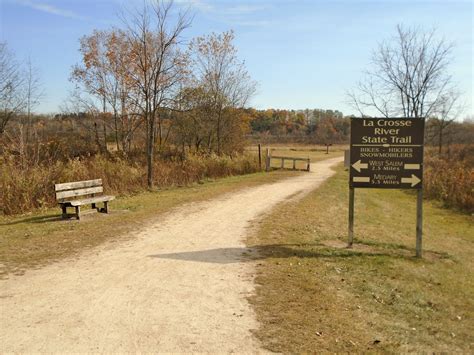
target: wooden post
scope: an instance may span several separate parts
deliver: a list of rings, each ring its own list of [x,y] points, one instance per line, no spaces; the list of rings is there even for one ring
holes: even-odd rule
[[[65,204],[63,204],[61,205],[62,211],[62,219],[66,219],[68,217],[67,212],[67,208]]]
[[[307,161],[307,170],[309,173],[310,169],[310,158],[308,158]]]
[[[78,220],[80,220],[80,206],[75,206],[75,212],[77,221]]]
[[[266,171],[269,172],[270,170],[270,165],[271,161],[270,150],[268,147],[266,150]]]
[[[293,159],[293,170],[296,170],[296,161],[297,160]]]
[[[349,189],[349,218],[348,239],[348,248],[352,248],[353,243],[354,231],[354,207],[355,189],[351,187]]]
[[[259,171],[263,170],[262,169],[262,165],[261,152],[261,145],[259,142],[258,147],[258,155],[259,167]]]
[[[285,159],[283,158],[281,158],[281,169],[285,168],[284,167],[284,163]]]
[[[422,256],[422,235],[423,213],[423,190],[421,187],[417,192],[417,209],[416,230],[416,257],[421,258]]]

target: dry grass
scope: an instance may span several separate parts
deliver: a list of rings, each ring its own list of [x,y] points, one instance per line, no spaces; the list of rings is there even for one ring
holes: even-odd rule
[[[92,248],[106,241],[111,242],[116,242],[133,236],[133,232],[142,228],[145,222],[156,222],[158,216],[180,205],[187,203],[205,200],[240,189],[274,181],[298,174],[294,172],[277,171],[270,173],[259,173],[204,182],[187,187],[170,189],[154,192],[147,192],[117,199],[111,203],[111,213],[107,215],[98,213],[85,214],[79,223],[75,220],[61,221],[60,216],[60,209],[56,207],[14,217],[0,216],[0,277],[7,277],[8,273],[22,274],[27,268],[36,268],[58,260],[76,255],[86,249]]]
[[[424,173],[424,181],[425,197],[441,200],[446,207],[459,209],[471,214],[474,213],[474,145],[455,145],[450,147],[449,153],[438,154],[435,148],[429,148],[425,150]]]
[[[46,161],[38,164],[20,164],[15,156],[4,156],[0,161],[0,189],[2,193],[0,197],[0,214],[10,215],[28,212],[40,208],[55,206],[54,187],[55,183],[101,178],[108,194],[121,195],[127,195],[146,190],[146,166],[138,161],[123,159],[119,157],[106,157],[98,155],[97,156],[63,160]],[[188,186],[194,183],[210,179],[252,173],[258,171],[257,156],[248,154],[234,157],[202,156],[189,156],[184,162],[156,160],[154,167],[154,181],[157,188],[167,188],[175,186]]]
[[[262,327],[255,332],[266,348],[272,351],[288,353],[303,352],[472,352],[474,348],[474,304],[472,296],[474,292],[474,226],[472,217],[440,208],[438,203],[424,202],[424,259],[414,259],[415,231],[415,196],[398,190],[356,189],[356,244],[352,251],[344,248],[347,236],[348,172],[340,167],[337,174],[320,188],[298,202],[282,205],[257,226],[257,232],[247,243],[259,251],[261,258],[257,265],[257,291],[252,300]]]

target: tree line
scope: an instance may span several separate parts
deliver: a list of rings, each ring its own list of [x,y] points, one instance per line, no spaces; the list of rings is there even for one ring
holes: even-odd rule
[[[153,187],[153,166],[155,158],[171,154],[182,158],[190,151],[202,154],[230,155],[243,151],[248,136],[264,141],[272,137],[319,144],[348,143],[351,119],[340,111],[318,109],[286,110],[276,109],[258,110],[247,107],[256,90],[256,84],[250,76],[233,43],[235,38],[232,31],[208,34],[185,41],[184,34],[191,24],[190,13],[176,11],[173,3],[156,0],[144,3],[142,9],[126,12],[122,17],[122,26],[93,31],[79,40],[81,61],[72,67],[70,79],[76,87],[61,108],[62,112],[49,121],[32,115],[43,94],[38,74],[30,61],[20,64],[5,43],[0,43],[0,140],[13,144],[21,156],[39,147],[31,144],[35,135],[38,144],[38,130],[33,128],[41,124],[42,142],[64,140],[78,152],[97,151],[107,155],[112,150],[126,157],[141,151],[146,158],[148,186]],[[472,121],[458,121],[463,109],[458,91],[448,71],[453,45],[436,36],[436,32],[398,26],[394,37],[378,45],[373,53],[371,69],[347,96],[360,116],[407,117],[427,118],[427,142],[438,145],[439,153],[445,143],[470,142]],[[10,121],[18,123],[6,129]]]
[[[116,151],[126,155],[131,152],[132,147],[141,145],[146,155],[149,188],[153,186],[153,165],[156,153],[160,153],[170,146],[192,148],[198,152],[214,153],[218,155],[229,154],[243,149],[243,138],[248,126],[242,110],[255,92],[256,84],[250,77],[234,46],[234,33],[230,31],[199,36],[185,43],[183,35],[191,24],[191,16],[186,12],[177,12],[172,2],[156,1],[144,2],[142,9],[129,11],[122,17],[122,27],[103,30],[96,30],[80,39],[80,53],[83,60],[72,68],[70,79],[75,85],[75,89],[62,107],[62,118],[82,118],[82,130],[88,131],[102,151],[108,151],[107,140],[112,133]],[[23,77],[16,69],[16,63],[4,43],[0,48],[1,101],[0,132],[2,136],[9,121],[27,109],[29,118],[35,97],[24,94],[25,85],[32,84],[34,78]]]

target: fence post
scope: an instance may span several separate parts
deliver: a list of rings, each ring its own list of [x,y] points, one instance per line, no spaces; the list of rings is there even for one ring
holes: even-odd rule
[[[310,158],[308,158],[307,161],[307,170],[309,173],[310,169]]]
[[[266,150],[266,171],[268,172],[270,171],[271,155],[270,150],[268,147]]]
[[[259,142],[258,147],[258,155],[259,167],[259,171],[263,170],[262,169],[262,165],[261,152],[261,145]]]
[[[296,170],[296,161],[297,160],[293,159],[293,170]]]

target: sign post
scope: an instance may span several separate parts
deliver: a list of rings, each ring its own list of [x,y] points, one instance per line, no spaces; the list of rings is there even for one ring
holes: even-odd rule
[[[420,188],[417,193],[417,212],[416,233],[416,256],[421,258],[422,256],[422,223],[423,217],[422,219],[423,209],[422,204],[423,194],[423,190],[424,189]]]
[[[422,195],[424,127],[424,119],[416,118],[351,118],[350,172],[349,186],[350,190],[349,207],[349,247],[353,241],[354,197],[354,188],[418,189],[417,201],[416,252],[417,257],[421,257],[422,233]]]
[[[349,189],[349,234],[348,247],[352,249],[354,230],[354,200],[355,190],[352,186]]]

